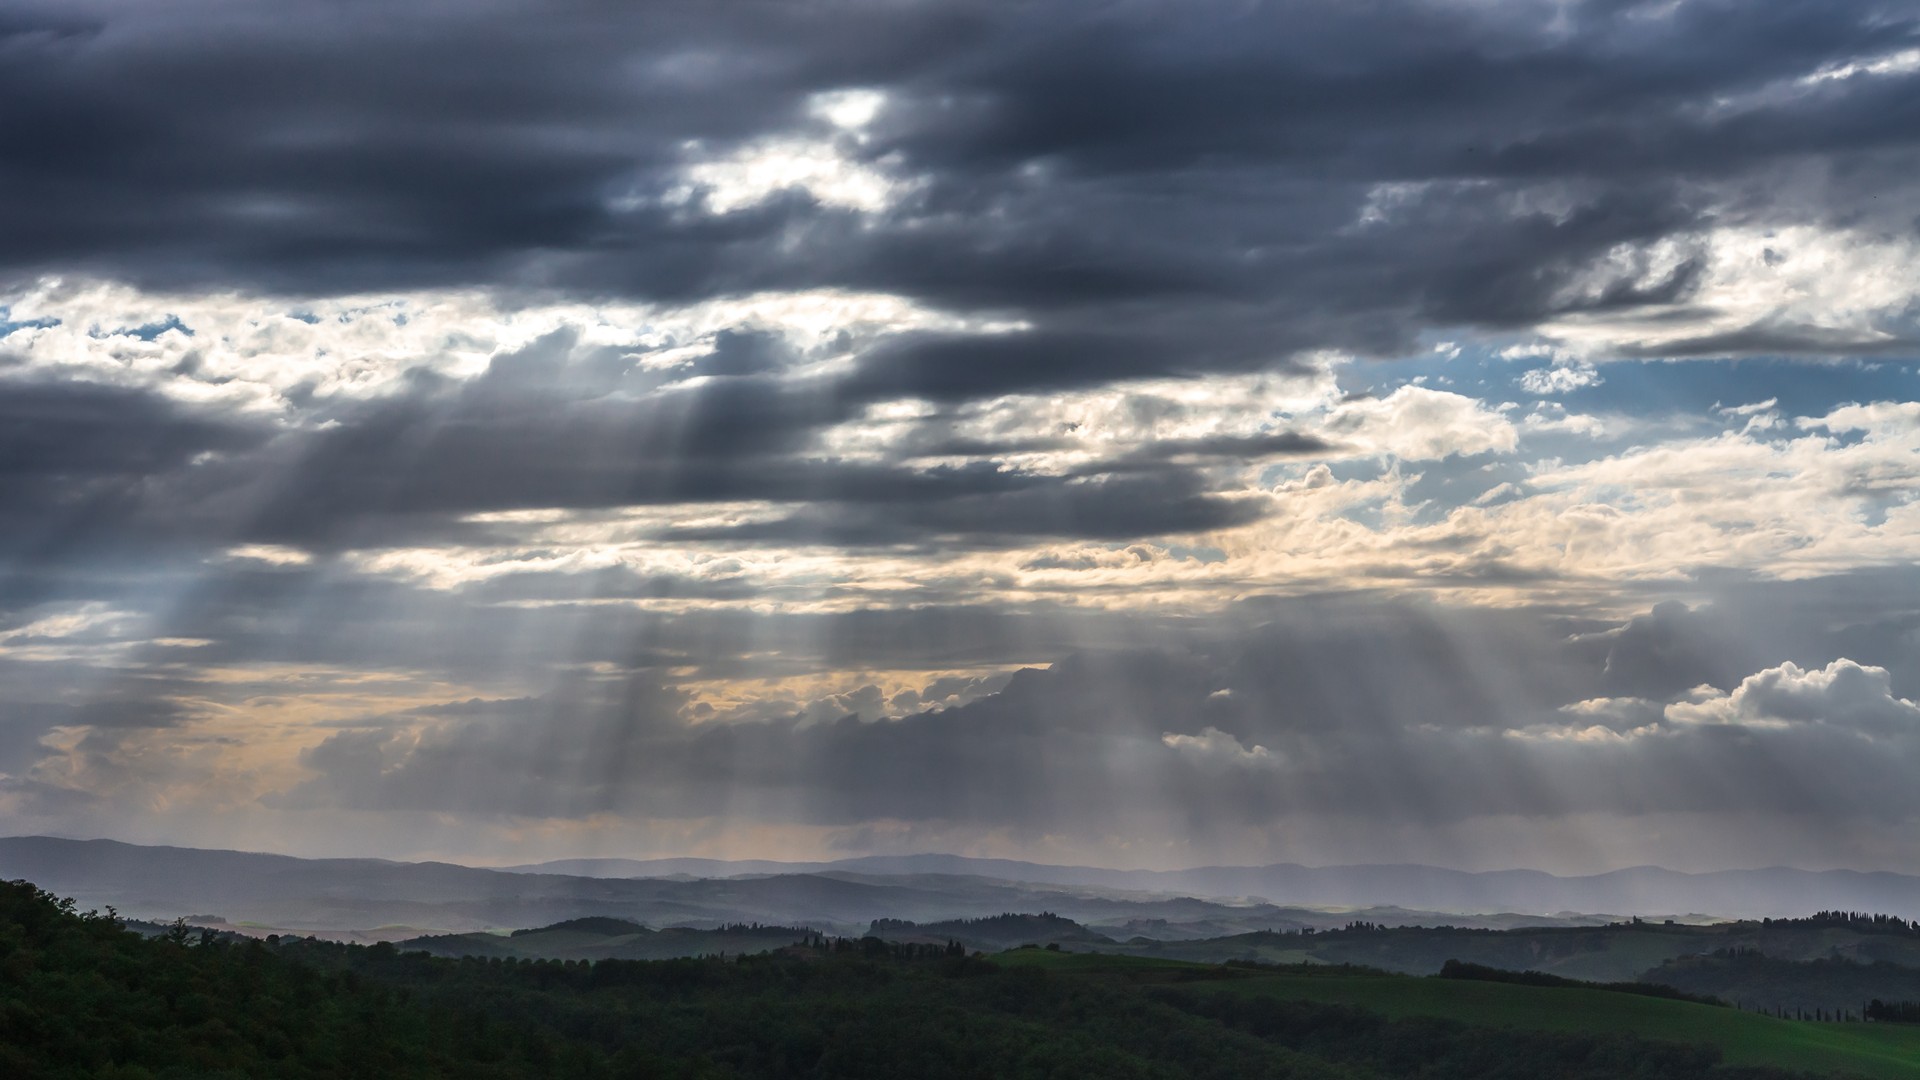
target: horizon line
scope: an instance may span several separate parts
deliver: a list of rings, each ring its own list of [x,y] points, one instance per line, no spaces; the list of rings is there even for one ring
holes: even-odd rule
[[[1402,862],[1314,864],[1288,862],[1204,864],[1170,869],[1116,867],[1073,863],[1046,863],[1008,857],[963,855],[947,852],[872,853],[827,860],[791,860],[683,855],[637,857],[604,855],[565,856],[534,862],[487,865],[442,858],[393,858],[370,855],[299,855],[278,851],[193,846],[179,843],[148,843],[103,836],[83,837],[39,833],[0,836],[0,842],[15,840],[52,840],[73,843],[106,843],[139,848],[253,855],[309,861],[361,861],[403,865],[443,865],[490,872],[540,874],[540,868],[566,862],[618,862],[647,863],[694,861],[732,865],[762,863],[788,867],[828,867],[864,859],[940,858],[1007,863],[1040,868],[1131,874],[1177,874],[1209,871],[1264,870],[1287,867],[1316,871],[1367,869],[1416,869],[1478,877],[1506,874],[1537,874],[1559,880],[1579,880],[1649,870],[1689,877],[1776,872],[1822,875],[1827,874],[1878,875],[1920,880],[1920,871],[1842,867],[1812,869],[1781,864],[1701,870],[1681,870],[1655,864],[1637,864],[1599,871],[1564,874],[1532,867],[1473,870],[1423,863]],[[548,872],[545,876],[580,876]]]

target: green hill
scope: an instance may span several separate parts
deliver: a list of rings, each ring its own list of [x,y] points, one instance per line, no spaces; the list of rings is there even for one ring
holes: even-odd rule
[[[1392,1018],[1431,1017],[1504,1028],[1565,1033],[1621,1035],[1712,1045],[1728,1063],[1903,1080],[1920,1077],[1920,1026],[1780,1020],[1753,1012],[1597,989],[1530,986],[1377,973],[1301,970],[1221,969],[1175,961],[1023,950],[995,958],[1004,965],[1119,978],[1130,982],[1174,982],[1190,993],[1260,1001],[1305,1001],[1356,1006]]]
[[[432,957],[423,952],[286,937],[249,939],[179,926],[148,937],[19,883],[0,884],[0,1075],[12,1080],[464,1079],[680,1080],[1016,1080],[1091,1077],[1157,1080],[1784,1080],[1809,1076],[1760,1065],[1730,1070],[1726,1060],[1882,1077],[1913,1075],[1919,1032],[1897,1026],[1792,1024],[1725,1009],[1599,991],[1363,974],[1357,969],[1280,971],[1022,949],[989,963],[954,947],[815,937],[800,949],[661,961]],[[567,936],[628,927],[572,926],[550,931]],[[654,940],[675,932],[604,935]]]
[[[543,927],[515,930],[509,936],[516,938],[532,934],[570,932],[595,937],[638,935],[652,932],[646,926],[623,919],[590,916],[566,920]]]
[[[1752,1008],[1789,1014],[1860,1013],[1865,1002],[1876,999],[1887,1001],[1920,1001],[1920,969],[1881,961],[1865,963],[1840,957],[1796,961],[1781,959],[1746,950],[1722,950],[1708,955],[1677,958],[1649,971],[1645,978],[1684,990],[1711,995]]]
[[[510,934],[478,933],[426,936],[395,943],[400,951],[419,951],[446,958],[475,957],[587,961],[606,960],[653,960],[761,953],[815,938],[817,932],[805,927],[734,924],[710,929],[673,927],[655,930],[623,920],[608,918],[581,918],[543,927],[518,930]]]
[[[1106,951],[1210,963],[1243,960],[1275,964],[1357,964],[1410,974],[1435,974],[1448,959],[1512,970],[1536,970],[1582,980],[1601,982],[1631,981],[1670,961],[1725,950],[1754,951],[1779,960],[1806,961],[1839,957],[1866,964],[1891,963],[1920,968],[1920,931],[1904,921],[1829,913],[1804,919],[1729,922],[1702,925],[1629,921],[1594,927],[1560,927],[1501,930],[1454,927],[1381,926],[1361,922],[1335,931],[1265,931],[1199,940],[1167,941],[1133,940],[1113,946],[1093,945]]]
[[[1258,997],[1310,1000],[1358,1005],[1392,1017],[1437,1016],[1475,1024],[1565,1032],[1630,1034],[1645,1038],[1708,1043],[1721,1049],[1727,1062],[1910,1080],[1920,1076],[1920,1028],[1899,1025],[1789,1021],[1740,1010],[1598,990],[1535,987],[1399,976],[1274,975],[1217,984],[1220,992]]]
[[[1025,944],[1116,944],[1113,940],[1074,921],[1049,912],[1037,914],[1006,914],[975,919],[961,919],[924,923],[887,919],[874,920],[868,933],[889,941],[935,943],[957,941],[971,948],[993,951]]]

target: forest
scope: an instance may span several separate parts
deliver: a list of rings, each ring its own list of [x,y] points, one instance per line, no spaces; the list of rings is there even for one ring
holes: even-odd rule
[[[158,936],[130,932],[112,912],[87,912],[23,881],[0,885],[0,1075],[23,1078],[398,1078],[457,1077],[697,1078],[1242,1077],[1518,1080],[1548,1075],[1576,1080],[1781,1080],[1799,1073],[1725,1065],[1715,1047],[1605,1033],[1519,1031],[1429,1017],[1394,1018],[1354,1005],[1208,992],[1266,974],[1254,966],[1157,965],[1125,959],[1122,977],[1093,977],[1053,961],[1117,961],[1028,949],[1049,963],[1008,963],[958,946],[823,938],[760,955],[653,961],[570,961],[432,957],[422,952],[291,938],[246,940],[178,925]]]

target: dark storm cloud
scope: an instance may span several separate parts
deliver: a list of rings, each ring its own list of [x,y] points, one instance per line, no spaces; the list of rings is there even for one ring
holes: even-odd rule
[[[160,395],[143,391],[72,382],[11,383],[0,394],[0,483],[15,484],[59,480],[81,485],[94,480],[112,481],[150,476],[175,469],[197,454],[247,449],[262,442],[268,433],[260,426],[222,416],[202,417]]]
[[[1477,5],[1432,3],[1115,6],[846,2],[822,7],[756,3],[410,5],[288,3],[259,16],[200,2],[8,8],[0,74],[0,260],[17,272],[86,271],[174,288],[200,283],[316,293],[442,283],[687,299],[756,289],[842,285],[906,292],[938,307],[1025,314],[1037,332],[970,348],[933,341],[866,360],[851,390],[955,396],[1007,387],[1053,387],[1138,373],[1251,367],[1318,345],[1393,351],[1430,323],[1520,326],[1553,313],[1669,301],[1690,291],[1691,268],[1570,296],[1565,287],[1600,254],[1728,220],[1827,220],[1911,175],[1920,101],[1911,72],[1836,79],[1795,89],[1794,78],[1913,41],[1912,13],[1872,3]],[[885,90],[890,102],[850,153],[921,184],[892,209],[871,216],[817,204],[797,191],[718,217],[664,201],[689,154],[724,154],[760,136],[829,131],[807,113],[808,95],[851,86]],[[1824,160],[1846,198],[1776,188],[1779,169]],[[1358,219],[1378,183],[1411,184],[1373,222]]]
[[[0,551],[8,559],[0,568],[0,612],[61,596],[85,595],[111,585],[122,574],[114,568],[85,564],[89,551],[147,547],[164,539],[162,533],[142,533],[132,526],[170,498],[170,489],[230,457],[246,455],[266,444],[276,432],[266,423],[180,403],[148,391],[84,383],[11,380],[0,385]]]
[[[1126,540],[1143,536],[1203,532],[1248,524],[1265,516],[1269,505],[1263,500],[1227,498],[1208,492],[1195,474],[1181,471],[1146,477],[1108,476],[1089,482],[1051,478],[988,493],[942,492],[944,498],[881,503],[815,504],[778,520],[729,526],[672,529],[662,534],[665,539],[686,541],[725,540],[788,544],[823,543],[847,547],[900,544],[929,544],[944,550],[967,545],[997,546],[1047,538]],[[999,471],[982,467],[981,474],[999,476]]]

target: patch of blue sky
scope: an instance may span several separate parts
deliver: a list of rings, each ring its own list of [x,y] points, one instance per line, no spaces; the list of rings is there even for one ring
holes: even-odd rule
[[[1524,372],[1552,366],[1548,357],[1504,358],[1488,347],[1465,346],[1400,359],[1350,362],[1338,372],[1343,391],[1385,397],[1404,385],[1417,384],[1473,397],[1492,407],[1513,403],[1506,415],[1521,428],[1521,443],[1512,454],[1491,453],[1403,465],[1410,479],[1404,496],[1417,521],[1431,521],[1476,500],[1503,501],[1502,484],[1525,492],[1536,462],[1586,462],[1638,445],[1746,427],[1752,407],[1772,400],[1774,410],[1786,417],[1817,417],[1850,403],[1920,399],[1920,361],[1844,358],[1822,361],[1793,358],[1760,358],[1674,361],[1640,360],[1600,362],[1597,382],[1546,395],[1527,393],[1518,383]],[[1562,412],[1602,419],[1600,431],[1529,427],[1523,421],[1538,410],[1550,415]],[[1339,480],[1375,480],[1390,466],[1382,459],[1328,463]],[[1755,435],[1782,439],[1804,436],[1806,429],[1790,426]],[[1362,521],[1379,516],[1377,505],[1356,506],[1347,516]],[[1273,469],[1263,479],[1278,484],[1298,469]],[[1860,432],[1828,433],[1841,444],[1859,441]],[[1883,508],[1868,507],[1869,517],[1883,517]]]
[[[26,329],[45,329],[60,325],[62,321],[56,318],[44,317],[34,319],[20,320],[13,319],[11,308],[0,305],[0,338],[4,338],[19,330]]]
[[[194,331],[181,320],[178,315],[168,314],[164,319],[134,327],[122,327],[110,329],[96,329],[90,332],[90,336],[97,338],[120,336],[131,337],[150,342],[167,332],[176,330],[187,336],[193,336]]]
[[[1222,549],[1212,546],[1197,546],[1173,544],[1166,548],[1169,557],[1179,560],[1193,560],[1204,564],[1221,563],[1227,561],[1227,555]]]
[[[1374,360],[1356,359],[1345,364],[1337,371],[1337,384],[1343,392],[1384,397],[1403,385],[1416,384],[1477,397],[1493,385],[1493,376],[1489,375],[1490,366],[1503,365],[1511,369],[1512,363],[1492,356],[1463,349],[1457,357],[1430,352],[1403,358]],[[1505,400],[1515,397],[1510,375],[1501,381],[1509,384],[1494,400]]]
[[[1519,383],[1526,372],[1551,368],[1550,357],[1503,358],[1491,346],[1462,345],[1457,352],[1428,352],[1401,359],[1357,360],[1341,368],[1341,389],[1384,396],[1403,385],[1414,383],[1475,397],[1490,404],[1552,400],[1564,402],[1574,411],[1597,414],[1612,412],[1636,416],[1671,414],[1705,415],[1717,409],[1775,400],[1781,413],[1790,416],[1818,416],[1844,404],[1875,401],[1910,401],[1920,397],[1920,358],[1764,358],[1602,361],[1596,364],[1598,379],[1592,384],[1544,395],[1527,392]]]
[[[1511,456],[1485,454],[1467,458],[1455,457],[1436,462],[1422,462],[1416,474],[1412,473],[1405,489],[1405,502],[1417,508],[1413,516],[1414,523],[1429,523],[1443,519],[1452,509],[1473,503],[1506,484],[1524,489],[1530,475],[1526,462]]]
[[[1736,360],[1614,362],[1602,366],[1603,383],[1577,391],[1581,407],[1595,411],[1666,410],[1693,413],[1711,413],[1717,408],[1739,407],[1774,400],[1781,415],[1799,417],[1820,416],[1849,403],[1884,401],[1910,401],[1920,397],[1920,359],[1903,361],[1844,359],[1820,362],[1790,359],[1749,358]]]
[[[1526,458],[1492,452],[1466,456],[1456,456],[1436,461],[1398,464],[1407,481],[1404,502],[1416,508],[1411,518],[1419,524],[1440,520],[1452,509],[1470,503],[1506,483],[1523,489],[1530,474]],[[1365,482],[1379,480],[1396,466],[1388,456],[1317,462],[1270,465],[1259,474],[1260,485],[1270,488],[1303,475],[1308,469],[1324,463],[1336,482]],[[1385,495],[1356,504],[1341,516],[1375,527],[1383,523],[1381,503]]]

